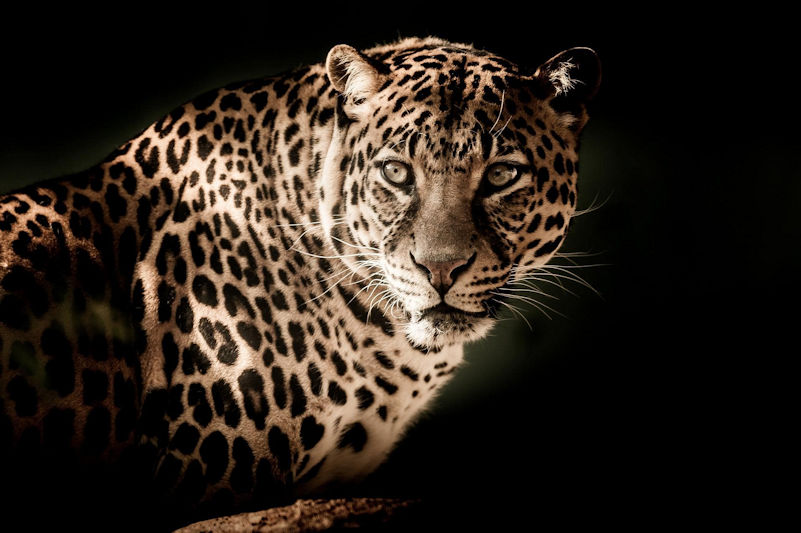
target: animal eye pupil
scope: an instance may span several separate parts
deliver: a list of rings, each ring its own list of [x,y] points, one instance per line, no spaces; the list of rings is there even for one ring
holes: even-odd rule
[[[392,184],[397,185],[404,185],[411,181],[411,171],[405,164],[397,161],[386,161],[381,168],[381,172],[384,178]]]
[[[518,168],[512,165],[504,163],[496,163],[489,168],[487,172],[487,179],[491,185],[498,187],[502,187],[507,185],[514,181],[518,174]]]

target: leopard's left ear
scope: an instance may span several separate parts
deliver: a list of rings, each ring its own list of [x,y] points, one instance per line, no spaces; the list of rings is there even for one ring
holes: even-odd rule
[[[564,125],[574,131],[579,132],[587,122],[586,103],[597,94],[601,79],[601,69],[600,60],[594,50],[584,47],[578,47],[563,51],[547,61],[537,69],[534,75],[542,95],[559,115]]]
[[[355,120],[362,118],[367,112],[367,105],[370,98],[377,93],[382,81],[382,76],[369,58],[351,46],[342,44],[335,46],[329,51],[326,61],[326,70],[330,82],[335,89],[342,94],[343,109],[348,117]]]

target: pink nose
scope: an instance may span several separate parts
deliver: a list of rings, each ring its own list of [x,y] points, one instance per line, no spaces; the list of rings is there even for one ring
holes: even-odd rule
[[[417,267],[427,276],[430,283],[441,296],[444,296],[453,285],[460,274],[466,270],[475,258],[476,254],[474,252],[469,258],[443,261],[433,260],[424,258],[419,260],[410,252],[412,260]]]

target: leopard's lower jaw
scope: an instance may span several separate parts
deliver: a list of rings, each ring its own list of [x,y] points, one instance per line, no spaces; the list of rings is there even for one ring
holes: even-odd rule
[[[484,338],[495,323],[494,319],[487,317],[480,317],[468,315],[456,315],[424,314],[420,312],[412,312],[409,321],[405,327],[405,334],[411,343],[421,348],[434,349],[439,349],[449,345],[462,344]]]

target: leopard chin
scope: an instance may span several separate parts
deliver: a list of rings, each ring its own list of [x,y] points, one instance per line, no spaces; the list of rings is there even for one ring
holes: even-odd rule
[[[496,321],[487,314],[479,313],[468,313],[444,304],[440,304],[434,307],[408,314],[408,321],[404,328],[407,339],[414,345],[423,349],[440,349],[447,346],[479,340],[487,334]]]

